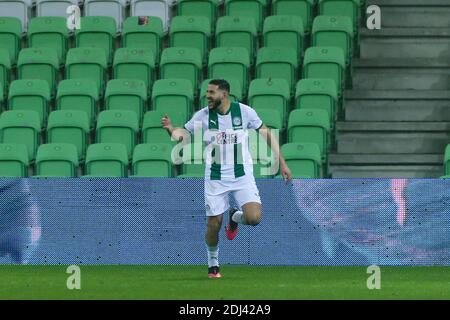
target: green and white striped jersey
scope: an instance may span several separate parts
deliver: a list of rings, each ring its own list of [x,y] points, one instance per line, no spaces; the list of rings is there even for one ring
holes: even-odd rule
[[[253,174],[253,162],[249,151],[248,130],[251,129],[259,130],[263,124],[254,109],[241,103],[236,102],[232,102],[229,111],[225,114],[221,114],[206,107],[195,113],[191,120],[186,123],[184,127],[192,134],[197,134],[203,132],[203,140],[206,144],[205,159],[205,179],[218,180],[233,180],[241,176]]]

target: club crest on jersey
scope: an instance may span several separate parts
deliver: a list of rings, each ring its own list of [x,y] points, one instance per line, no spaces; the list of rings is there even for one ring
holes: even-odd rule
[[[237,127],[237,126],[241,126],[242,124],[241,118],[239,117],[235,117],[232,119],[233,125]]]

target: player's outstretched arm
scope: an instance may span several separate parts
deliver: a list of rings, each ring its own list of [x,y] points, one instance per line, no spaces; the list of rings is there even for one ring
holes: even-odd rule
[[[190,142],[191,135],[190,134],[186,129],[182,128],[177,128],[173,127],[173,126],[170,119],[168,115],[164,115],[164,116],[161,120],[162,127],[167,130],[170,136],[176,141],[188,143]]]
[[[267,126],[263,124],[259,131],[266,141],[268,145],[272,150],[276,158],[279,162],[280,168],[280,172],[286,182],[289,182],[292,178],[292,174],[289,168],[286,163],[281,151],[280,148],[279,144],[277,140],[270,131],[268,127]]]

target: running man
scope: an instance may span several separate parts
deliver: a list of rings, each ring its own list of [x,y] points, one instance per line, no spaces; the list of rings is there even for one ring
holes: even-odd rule
[[[223,213],[228,211],[229,219],[225,232],[228,239],[233,240],[238,232],[238,223],[255,226],[261,221],[261,201],[253,174],[253,167],[248,145],[248,129],[255,129],[263,136],[279,163],[281,176],[287,181],[291,180],[291,173],[280,151],[279,143],[260,119],[253,108],[238,102],[231,102],[229,98],[230,87],[228,81],[216,79],[209,82],[207,94],[208,106],[195,113],[191,120],[185,124],[184,129],[173,127],[170,119],[166,114],[162,119],[162,125],[176,141],[189,142],[194,130],[204,130],[207,147],[205,173],[205,203],[207,219],[207,229],[205,238],[207,247],[208,265],[208,278],[221,278],[218,256],[218,235],[222,225]],[[230,208],[228,197],[231,193],[241,209]]]

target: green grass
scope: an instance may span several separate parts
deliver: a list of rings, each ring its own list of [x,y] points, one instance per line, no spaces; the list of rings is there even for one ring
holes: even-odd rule
[[[225,265],[221,267],[223,279],[207,279],[205,266],[81,266],[81,290],[67,290],[66,281],[70,275],[66,273],[67,266],[33,266],[1,265],[0,270],[0,299],[204,299],[225,300],[246,299],[256,300],[271,299],[283,299],[287,300],[300,299],[450,299],[450,267],[381,267],[381,290],[367,290],[366,282],[369,275],[364,267],[272,267]]]

